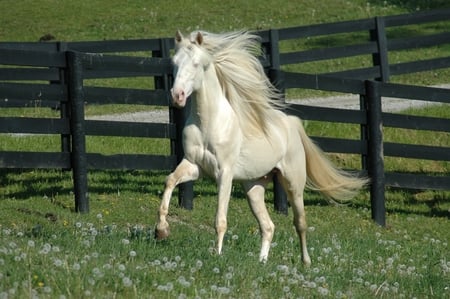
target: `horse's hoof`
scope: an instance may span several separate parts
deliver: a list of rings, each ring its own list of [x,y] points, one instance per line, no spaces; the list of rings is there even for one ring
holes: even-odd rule
[[[155,232],[155,238],[158,240],[162,240],[168,238],[168,237],[170,233],[168,228],[166,229],[157,229],[156,227]]]

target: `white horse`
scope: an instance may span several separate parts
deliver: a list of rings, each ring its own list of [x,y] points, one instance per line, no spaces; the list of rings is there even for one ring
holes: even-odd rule
[[[155,234],[158,239],[166,238],[169,234],[169,226],[166,218],[173,189],[180,183],[198,179],[203,173],[213,177],[218,184],[218,202],[215,226],[217,234],[217,253],[222,254],[223,239],[227,228],[227,213],[233,180],[242,181],[251,209],[259,224],[262,240],[259,258],[263,263],[267,260],[274,231],[274,225],[265,206],[264,198],[265,188],[272,175],[277,175],[287,194],[294,216],[294,225],[300,239],[303,262],[308,265],[311,263],[306,244],[306,225],[303,197],[303,192],[306,185],[325,194],[328,198],[342,200],[352,198],[368,181],[353,176],[335,168],[306,134],[300,120],[292,116],[288,116],[279,110],[279,95],[267,78],[257,56],[261,51],[258,37],[247,32],[236,32],[219,35],[205,32],[192,33],[187,39],[178,31],[175,38],[176,52],[173,59],[176,71],[176,76],[172,91],[173,104],[178,107],[184,107],[189,96],[193,95],[191,112],[183,132],[184,158],[174,171],[167,178],[158,216],[158,221]]]

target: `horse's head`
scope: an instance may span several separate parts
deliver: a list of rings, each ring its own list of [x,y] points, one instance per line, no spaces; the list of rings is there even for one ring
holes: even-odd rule
[[[204,49],[202,49],[203,37],[202,33],[198,32],[193,39],[186,38],[178,31],[175,36],[176,52],[173,58],[173,62],[175,67],[175,81],[171,90],[173,103],[176,107],[184,107],[186,103],[186,100],[192,93],[200,88],[203,78],[204,72],[210,62],[208,55]]]

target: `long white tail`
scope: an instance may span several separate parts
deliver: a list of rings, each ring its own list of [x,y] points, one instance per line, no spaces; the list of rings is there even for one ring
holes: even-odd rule
[[[350,173],[346,172],[335,167],[320,148],[308,137],[302,124],[301,120],[295,117],[298,124],[298,130],[305,150],[307,174],[307,187],[311,189],[319,191],[332,200],[345,201],[354,197],[369,181],[368,179],[356,177]]]

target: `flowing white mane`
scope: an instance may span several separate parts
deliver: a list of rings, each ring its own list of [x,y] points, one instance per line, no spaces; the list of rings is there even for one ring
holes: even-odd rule
[[[268,79],[260,62],[257,57],[261,54],[260,37],[245,31],[240,31],[223,34],[214,34],[206,32],[202,32],[203,38],[202,46],[213,58],[213,63],[224,93],[239,119],[245,134],[257,134],[261,132],[266,132],[268,122],[273,119],[274,111],[283,105],[278,92]],[[191,34],[191,40],[195,39],[197,31]]]

